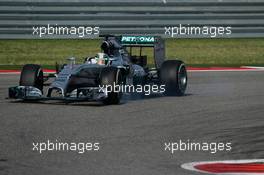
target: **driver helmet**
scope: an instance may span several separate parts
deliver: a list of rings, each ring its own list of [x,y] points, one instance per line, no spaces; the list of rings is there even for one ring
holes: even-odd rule
[[[109,58],[107,54],[103,53],[97,53],[95,57],[96,61],[97,64],[102,65],[107,65],[107,64],[109,60]]]

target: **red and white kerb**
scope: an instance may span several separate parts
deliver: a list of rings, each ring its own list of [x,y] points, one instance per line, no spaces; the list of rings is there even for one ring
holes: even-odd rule
[[[203,173],[213,174],[222,175],[264,175],[264,159],[251,159],[249,160],[236,160],[218,161],[198,162],[187,163],[182,165],[181,167],[185,169]]]

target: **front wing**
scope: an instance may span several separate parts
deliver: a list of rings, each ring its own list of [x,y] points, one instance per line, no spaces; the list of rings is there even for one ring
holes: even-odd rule
[[[42,101],[47,100],[54,100],[73,101],[99,101],[103,100],[108,97],[107,90],[104,88],[94,87],[82,88],[74,90],[69,96],[60,96],[52,97],[43,95],[43,93],[37,88],[30,86],[17,86],[13,87],[10,87],[8,91],[8,98],[12,99],[31,100],[38,100]]]

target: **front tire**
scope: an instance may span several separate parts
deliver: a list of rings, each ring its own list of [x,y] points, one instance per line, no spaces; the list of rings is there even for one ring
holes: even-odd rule
[[[188,78],[187,77],[187,73],[185,65],[182,61],[178,60],[166,60],[162,65],[160,69],[160,80],[162,85],[165,85],[165,95],[174,96],[183,96],[187,87],[187,82]]]
[[[102,70],[100,76],[100,84],[101,86],[105,86],[109,85],[111,86],[111,90],[109,89],[110,87],[108,87],[108,93],[108,97],[107,98],[103,100],[103,103],[108,105],[115,104],[119,104],[122,96],[122,92],[115,92],[113,88],[114,88],[114,84],[117,85],[121,85],[122,81],[122,77],[120,69],[119,69],[115,67],[107,67],[103,69]]]
[[[37,88],[42,91],[43,89],[43,72],[40,66],[41,65],[31,64],[27,64],[23,66],[20,77],[19,85],[22,86],[32,86]]]

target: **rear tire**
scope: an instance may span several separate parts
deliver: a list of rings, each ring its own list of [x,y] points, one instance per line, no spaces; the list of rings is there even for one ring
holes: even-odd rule
[[[114,89],[114,84],[117,85],[121,85],[122,81],[122,77],[120,69],[119,69],[115,67],[107,67],[103,69],[102,70],[100,76],[100,85],[102,86],[111,85],[112,89],[110,90],[109,88],[110,93],[109,91],[108,96],[107,98],[103,100],[103,103],[108,105],[115,104],[119,104],[122,96],[122,92],[114,92],[113,87]]]
[[[165,85],[165,95],[174,96],[180,96],[184,95],[185,91],[187,87],[187,82],[188,78],[187,77],[187,73],[185,65],[182,61],[178,60],[166,60],[162,65],[160,69],[160,80],[162,85]]]
[[[43,72],[40,66],[39,65],[31,64],[26,64],[28,65],[24,65],[21,72],[19,84],[21,86],[32,86],[37,88],[42,91],[43,89]]]

